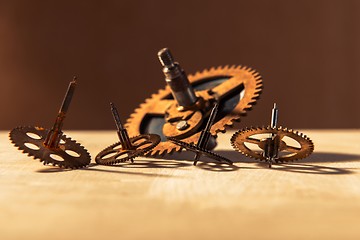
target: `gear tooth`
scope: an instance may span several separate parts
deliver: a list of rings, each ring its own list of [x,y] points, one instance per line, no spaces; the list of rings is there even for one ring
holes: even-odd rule
[[[158,151],[158,155],[163,156],[165,151],[165,150],[162,149]]]
[[[234,64],[230,66],[230,69],[236,70],[237,69],[237,65]]]
[[[258,81],[262,81],[262,75],[258,72],[256,71],[253,75],[256,80]]]
[[[256,74],[256,70],[249,66],[248,65],[248,69],[247,69],[249,73],[250,73],[253,77],[255,72]]]
[[[178,152],[182,151],[182,149],[179,145],[178,147],[177,145],[176,150]]]
[[[201,72],[200,71],[196,71],[194,75],[193,76],[195,77],[201,74]]]
[[[227,64],[225,67],[221,66],[219,66],[215,69],[216,71],[227,70],[227,66],[228,68]]]
[[[173,148],[169,150],[168,149],[167,154],[173,154],[175,152],[175,148]]]
[[[256,93],[255,93],[252,98],[252,100],[254,103],[255,106],[256,104],[256,100],[259,98],[260,94]]]
[[[152,150],[154,151],[150,151],[149,154],[151,157],[155,157],[157,154],[158,156],[160,151],[158,150]]]
[[[211,68],[207,70],[206,68],[207,72],[206,73],[212,72],[217,70],[216,69],[215,67],[211,67]],[[203,71],[203,73],[204,73],[204,72]]]
[[[203,74],[208,74],[208,73],[211,69],[212,68],[208,69],[204,69],[201,71],[197,71],[196,77],[195,75],[194,78],[198,78],[198,76],[201,76]]]

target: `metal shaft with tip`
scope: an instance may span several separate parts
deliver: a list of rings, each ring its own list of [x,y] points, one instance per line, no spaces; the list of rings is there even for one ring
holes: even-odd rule
[[[61,140],[63,122],[65,118],[73,96],[77,82],[76,84],[76,76],[75,78],[74,76],[73,81],[70,82],[66,93],[61,106],[54,124],[52,128],[47,135],[47,136],[44,142],[44,145],[50,148],[58,148],[60,140]]]
[[[184,70],[180,66],[177,62],[175,62],[169,49],[165,48],[158,52],[158,57],[163,67],[163,72],[165,76],[167,84],[168,84],[171,90],[172,94],[174,98],[177,102],[178,106],[184,107],[188,107],[194,105],[197,100],[194,89],[192,88]]]
[[[197,147],[202,148],[206,148],[206,147],[211,136],[211,134],[210,130],[212,126],[214,123],[218,110],[218,103],[216,103],[213,108],[210,114],[209,118],[205,127],[204,130],[202,130],[201,134],[197,143]],[[199,159],[201,155],[201,153],[196,153],[196,155],[194,159],[194,165],[196,165],[196,164]]]
[[[279,137],[274,133],[272,133],[270,138],[268,139],[267,140],[264,151],[264,155],[268,161],[269,167],[271,167],[272,161],[276,158],[278,157],[279,146],[280,142]],[[272,110],[271,121],[270,125],[272,129],[277,127],[278,115],[278,109],[276,104],[275,102]]]
[[[119,139],[121,143],[122,148],[127,150],[132,148],[132,145],[128,134],[126,129],[123,126],[121,122],[119,114],[117,110],[117,109],[113,103],[110,103],[111,109],[112,114],[117,128],[117,132]]]
[[[271,127],[274,128],[277,126],[278,116],[278,109],[276,104],[275,102],[272,110],[271,123]]]

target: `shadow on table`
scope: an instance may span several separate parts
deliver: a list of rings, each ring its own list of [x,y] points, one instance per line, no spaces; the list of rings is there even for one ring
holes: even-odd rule
[[[169,161],[164,160],[150,159],[140,159],[142,160],[135,159],[133,163],[129,162],[124,163],[110,166],[108,167],[128,168],[132,169],[133,168],[164,168],[162,169],[186,167],[191,166],[191,163],[186,162],[182,161],[173,161],[169,160]]]
[[[170,175],[164,175],[152,173],[115,170],[120,168],[127,169],[136,169],[159,168],[168,169],[175,168],[188,167],[192,166],[193,160],[195,154],[191,152],[181,152],[149,159],[135,159],[134,163],[128,162],[106,167],[109,169],[96,168],[97,164],[94,163],[85,168],[78,170],[85,171],[95,171],[115,173],[156,177],[174,177]],[[354,173],[347,169],[335,167],[330,167],[314,165],[311,163],[329,163],[353,161],[360,161],[360,155],[350,154],[343,154],[319,152],[320,153],[315,152],[307,158],[301,160],[297,163],[278,164],[274,164],[271,170],[310,174],[349,174]],[[232,172],[241,169],[268,169],[267,164],[250,158],[248,158],[237,152],[232,150],[221,150],[215,152],[233,161],[234,165],[229,165],[225,163],[220,163],[206,157],[202,156],[196,167],[204,170],[216,172]],[[42,173],[62,172],[71,171],[71,169],[51,168],[47,168],[36,171]],[[239,165],[235,163],[257,163],[258,167]]]
[[[311,165],[307,164],[295,163],[292,163],[288,164],[274,164],[271,170],[280,171],[284,171],[297,173],[310,174],[340,175],[341,174],[350,174],[354,172],[347,169],[334,167],[332,167],[320,166],[311,164]],[[263,167],[268,167],[268,164],[263,165],[267,165]],[[259,165],[261,164],[260,162]]]
[[[226,163],[221,163],[214,160],[205,156],[201,156],[196,166],[197,168],[209,171],[220,172],[229,172],[236,171],[240,169],[241,168],[235,165],[230,165]],[[194,153],[190,151],[183,151],[181,152],[176,152],[171,154],[167,154],[163,156],[158,156],[153,159],[162,159],[162,161],[174,161],[185,163],[189,166],[192,166],[194,161],[195,153]],[[240,167],[243,168],[245,167]]]
[[[92,163],[87,167],[79,169],[75,169],[78,171],[94,171],[98,172],[115,173],[122,174],[135,175],[151,177],[172,177],[170,178],[178,177],[172,175],[156,173],[136,172],[127,171],[121,170],[115,170],[115,168],[121,167],[123,167],[119,165],[113,166],[106,166],[106,169],[100,168],[95,168],[98,166],[103,166],[93,163]],[[53,173],[64,172],[73,171],[73,169],[66,169],[54,167],[50,167],[50,168],[41,169],[36,171],[36,172],[41,173]],[[145,165],[147,164],[143,163],[141,168],[146,168]],[[153,167],[157,164],[151,163],[153,164],[149,164]],[[129,164],[130,165],[132,163],[125,163],[125,165]],[[158,165],[156,168],[160,168]]]
[[[344,168],[332,167],[314,165],[311,163],[334,163],[354,161],[360,161],[360,155],[352,154],[331,153],[321,152],[315,152],[307,158],[301,159],[296,163],[292,163],[274,164],[272,169],[276,170],[294,172],[298,173],[317,174],[349,174],[354,172]],[[267,168],[268,164],[263,162],[249,158],[235,151],[229,150],[220,150],[215,152],[226,157],[233,161],[235,163],[251,163],[258,162],[258,166],[262,167]]]
[[[321,152],[315,152],[308,157],[304,159],[298,160],[304,163],[334,163],[339,162],[356,161],[360,161],[360,155],[352,154],[333,153]],[[234,162],[252,163],[257,160],[246,157],[240,153],[232,150],[218,150],[220,151],[215,151],[216,153],[228,158]]]

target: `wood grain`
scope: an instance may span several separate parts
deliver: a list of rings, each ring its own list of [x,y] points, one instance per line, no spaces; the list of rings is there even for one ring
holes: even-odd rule
[[[315,143],[315,153],[308,158],[293,164],[277,165],[272,169],[246,158],[232,150],[229,143],[231,133],[221,134],[216,151],[237,162],[231,167],[202,163],[195,167],[191,165],[192,154],[184,153],[162,159],[137,159],[135,163],[112,167],[93,165],[87,169],[69,171],[43,165],[18,151],[8,140],[7,132],[0,132],[0,239],[189,239],[360,239],[360,233],[360,130],[305,130]],[[116,141],[116,133],[111,131],[74,131],[67,134],[85,145],[94,157],[100,150]]]

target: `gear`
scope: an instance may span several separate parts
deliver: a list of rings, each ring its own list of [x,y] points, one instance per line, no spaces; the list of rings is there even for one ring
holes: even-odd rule
[[[167,137],[175,137],[186,143],[194,143],[198,141],[200,136],[200,130],[208,117],[215,101],[219,103],[219,113],[213,125],[210,130],[212,136],[215,138],[218,132],[225,132],[227,127],[232,126],[235,121],[240,121],[240,117],[245,115],[252,107],[256,102],[262,90],[262,83],[261,76],[253,69],[243,66],[226,66],[211,69],[188,76],[191,87],[195,90],[198,100],[193,107],[186,109],[180,109],[175,99],[169,86],[154,94],[136,109],[127,121],[126,127],[130,135],[136,135],[150,133],[155,133],[160,135],[162,141],[157,146],[147,153],[147,155],[155,156],[177,151],[181,151],[181,147],[167,140]]]
[[[155,134],[146,134],[130,138],[131,148],[125,149],[121,142],[118,142],[108,147],[103,150],[97,155],[95,159],[96,163],[104,165],[112,165],[130,160],[133,162],[134,158],[142,155],[150,150],[156,146],[160,141],[160,137]]]
[[[239,151],[246,156],[261,160],[262,161],[268,161],[267,157],[264,155],[264,151],[266,151],[267,139],[272,139],[267,136],[275,136],[279,139],[278,148],[279,156],[273,160],[277,163],[282,163],[296,160],[300,159],[305,158],[311,154],[314,149],[314,145],[312,141],[305,135],[296,131],[290,129],[279,127],[269,127],[264,127],[248,128],[240,130],[233,135],[231,139],[231,143],[235,150]],[[253,150],[250,145],[252,144],[260,148],[258,150]]]
[[[210,158],[214,159],[220,162],[225,162],[231,165],[234,163],[232,161],[224,157],[206,149],[198,147],[193,144],[184,142],[172,137],[169,137],[168,140],[179,146],[181,148],[185,148],[186,150],[191,151],[195,153],[199,153],[205,155]]]
[[[49,148],[44,145],[44,142],[49,132],[49,130],[39,127],[17,127],[12,130],[9,135],[11,142],[20,150],[29,155],[34,157],[34,159],[38,159],[45,164],[50,164],[61,167],[66,168],[73,168],[71,169],[81,168],[88,165],[90,162],[90,155],[85,148],[75,141],[70,139],[64,135],[61,136],[60,141],[58,148]]]
[[[70,82],[65,96],[52,129],[50,130],[40,127],[19,127],[15,128],[10,132],[9,137],[13,144],[25,153],[38,159],[45,164],[52,164],[55,166],[74,169],[84,167],[90,163],[91,159],[90,155],[84,147],[64,135],[62,131],[63,123],[74,93],[76,85],[76,77],[74,77],[73,81]]]

